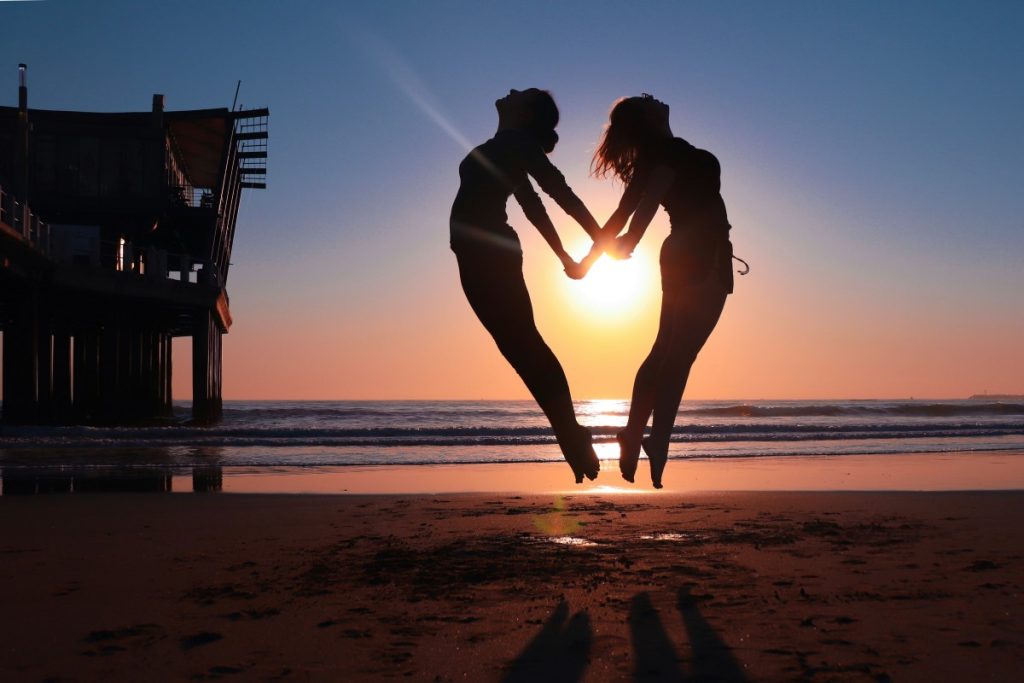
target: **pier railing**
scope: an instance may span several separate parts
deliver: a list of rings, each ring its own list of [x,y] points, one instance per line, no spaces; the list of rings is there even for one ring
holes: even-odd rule
[[[50,243],[51,233],[49,224],[40,220],[38,216],[32,212],[27,204],[19,200],[2,186],[0,186],[0,223],[7,225],[33,247],[48,256],[50,252]]]
[[[84,229],[92,226],[73,226],[55,225],[52,258],[58,264],[77,266],[95,270],[114,271],[129,276],[143,277],[152,280],[168,280],[216,287],[222,285],[215,265],[210,260],[197,258],[187,253],[174,252],[154,247],[136,248],[133,244],[122,239],[114,241],[100,239],[97,230],[91,234]]]
[[[172,205],[176,205],[191,208],[206,208],[211,209],[215,208],[215,197],[212,188],[196,187],[185,184],[168,186],[171,194]]]
[[[224,285],[215,263],[209,259],[196,258],[187,253],[178,253],[152,247],[137,249],[129,242],[101,240],[99,226],[51,224],[41,220],[26,203],[19,200],[10,192],[0,185],[0,223],[30,247],[56,264],[119,272],[159,280],[168,280],[218,287]],[[201,188],[190,188],[191,206],[208,207],[209,191]]]

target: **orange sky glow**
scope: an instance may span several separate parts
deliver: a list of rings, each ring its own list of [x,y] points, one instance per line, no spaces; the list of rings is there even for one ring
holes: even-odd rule
[[[958,294],[957,281],[914,270],[913,264],[881,249],[844,245],[842,228],[818,233],[819,226],[844,222],[827,208],[799,204],[780,208],[771,188],[732,186],[727,169],[723,192],[729,205],[737,253],[751,262],[751,274],[738,279],[720,322],[692,371],[686,397],[694,399],[873,398],[956,398],[982,392],[1015,392],[1024,387],[1024,364],[1017,344],[1024,338],[1023,322],[992,307],[974,308]],[[455,261],[441,237],[422,258],[414,286],[398,289],[377,285],[376,274],[359,291],[322,291],[317,309],[263,308],[255,301],[237,301],[235,328],[225,338],[225,385],[228,398],[360,399],[527,399],[529,394],[470,311],[459,288]],[[589,278],[577,283],[566,278],[549,249],[512,204],[509,219],[522,237],[527,280],[539,329],[564,365],[575,398],[622,398],[630,395],[633,377],[656,333],[660,288],[656,254],[669,229],[663,213],[658,216],[630,262],[617,263],[604,256]],[[578,174],[581,195],[600,219],[614,208],[621,187]],[[550,210],[571,253],[582,257],[589,245],[581,230],[551,206]],[[175,396],[189,396],[186,355],[176,374]],[[431,230],[443,236],[445,215],[432,216]]]

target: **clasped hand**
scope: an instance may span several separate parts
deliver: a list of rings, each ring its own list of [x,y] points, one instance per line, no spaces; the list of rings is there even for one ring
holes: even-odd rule
[[[630,258],[636,246],[636,241],[628,233],[618,236],[603,233],[598,235],[587,255],[578,263],[567,256],[563,262],[567,277],[578,280],[586,276],[593,264],[605,253],[617,260],[622,260]]]

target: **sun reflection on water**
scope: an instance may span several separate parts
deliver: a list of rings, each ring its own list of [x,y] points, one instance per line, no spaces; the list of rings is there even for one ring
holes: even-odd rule
[[[623,399],[591,399],[584,401],[578,401],[575,406],[579,417],[586,423],[609,425],[625,425],[628,416],[630,401]]]
[[[619,457],[619,448],[617,442],[612,442],[608,443],[593,443],[595,452],[602,463],[606,461],[617,461]],[[602,465],[602,469],[604,469],[604,464]]]

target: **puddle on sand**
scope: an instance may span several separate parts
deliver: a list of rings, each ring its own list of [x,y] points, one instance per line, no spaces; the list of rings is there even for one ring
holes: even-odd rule
[[[596,547],[598,543],[582,538],[570,536],[557,536],[555,537],[549,537],[537,540],[545,542],[577,547]]]
[[[684,542],[689,541],[699,541],[706,538],[704,534],[688,533],[684,533],[664,532],[666,533],[642,534],[639,538],[643,540]]]

